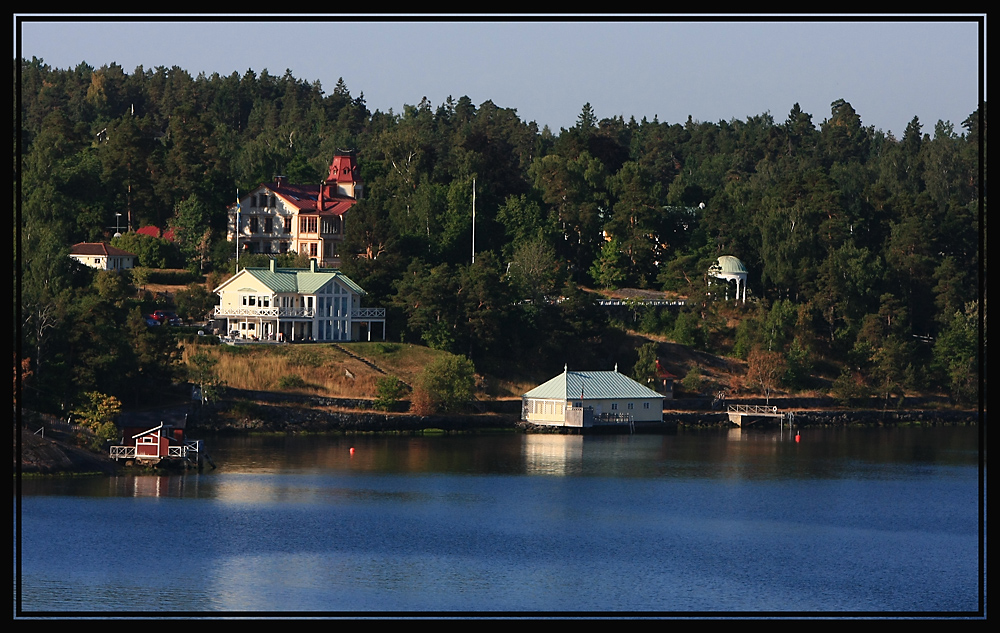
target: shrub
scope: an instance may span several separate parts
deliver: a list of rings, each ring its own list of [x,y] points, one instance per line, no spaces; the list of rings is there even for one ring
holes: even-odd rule
[[[474,364],[463,356],[448,355],[439,357],[426,367],[420,378],[420,390],[425,392],[432,410],[443,412],[450,412],[458,410],[475,397],[475,381]]]
[[[376,398],[373,403],[374,408],[380,410],[389,411],[395,408],[406,389],[404,384],[397,378],[393,376],[387,376],[377,380],[376,385]]]
[[[681,381],[681,383],[685,391],[693,394],[700,393],[703,383],[703,378],[701,370],[698,366],[693,366]]]
[[[277,387],[280,389],[299,389],[308,387],[308,385],[302,378],[302,377],[296,374],[290,374],[281,377],[277,382]]]

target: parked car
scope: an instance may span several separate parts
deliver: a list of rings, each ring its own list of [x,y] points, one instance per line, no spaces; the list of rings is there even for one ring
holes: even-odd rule
[[[172,311],[156,310],[150,316],[150,318],[155,319],[160,325],[182,325],[183,321]]]

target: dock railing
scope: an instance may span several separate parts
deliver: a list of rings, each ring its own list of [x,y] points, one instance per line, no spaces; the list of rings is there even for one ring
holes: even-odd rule
[[[113,459],[134,459],[136,456],[135,446],[125,446],[119,445],[110,447],[110,457]]]
[[[752,415],[780,415],[777,406],[755,405],[738,405],[729,405],[727,410],[731,413],[738,413]]]

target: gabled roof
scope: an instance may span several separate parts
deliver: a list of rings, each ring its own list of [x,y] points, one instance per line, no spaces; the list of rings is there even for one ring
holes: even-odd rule
[[[104,243],[78,243],[73,246],[70,251],[70,255],[99,256],[123,256],[136,257],[136,254],[131,253]]]
[[[567,370],[523,395],[528,398],[537,398],[567,400],[613,399],[628,398],[663,398],[662,394],[658,393],[615,371],[571,371]]]
[[[352,280],[337,269],[321,270],[290,268],[245,268],[215,289],[216,293],[245,274],[252,276],[273,292],[278,293],[314,294],[329,281],[335,279],[355,293],[362,295],[367,293]]]
[[[324,202],[322,210],[318,208],[318,199],[321,185],[299,185],[283,183],[279,185],[273,184],[261,184],[253,193],[264,191],[277,195],[290,207],[297,209],[301,213],[314,213],[322,215],[342,215],[357,202],[356,198],[330,193],[324,193]],[[230,208],[236,207],[234,203]]]

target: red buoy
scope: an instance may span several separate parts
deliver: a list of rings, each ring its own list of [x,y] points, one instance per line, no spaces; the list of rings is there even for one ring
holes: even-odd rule
[[[800,436],[798,432],[797,432],[795,437],[795,441],[798,442],[800,442]]]
[[[354,447],[351,447],[350,450],[350,455],[353,456],[355,452],[355,451]]]

